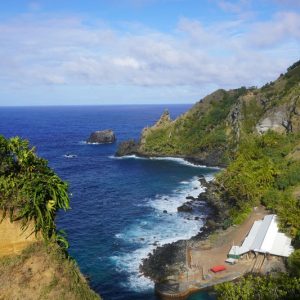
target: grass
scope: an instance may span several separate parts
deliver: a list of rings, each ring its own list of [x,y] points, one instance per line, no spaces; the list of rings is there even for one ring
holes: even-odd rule
[[[21,254],[8,257],[4,257],[0,259],[0,278],[1,284],[0,289],[0,293],[6,299],[18,299],[22,295],[36,299],[60,299],[64,300],[71,299],[77,300],[81,299],[92,300],[101,299],[98,295],[90,289],[86,280],[81,274],[74,260],[66,258],[64,253],[57,244],[51,243],[47,245],[43,242],[37,242],[26,248]]]

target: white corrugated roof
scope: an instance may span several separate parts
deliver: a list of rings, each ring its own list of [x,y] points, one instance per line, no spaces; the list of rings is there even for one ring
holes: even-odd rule
[[[263,220],[258,221],[254,222],[253,226],[241,246],[233,246],[230,251],[229,254],[241,255],[250,251],[253,251],[263,253],[269,253],[273,255],[288,257],[292,253],[294,249],[291,245],[291,239],[284,234],[285,233],[280,233],[278,227],[276,219],[278,217],[275,215],[266,215]]]

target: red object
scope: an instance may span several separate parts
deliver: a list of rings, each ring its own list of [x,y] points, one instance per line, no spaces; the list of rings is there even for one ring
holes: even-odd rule
[[[217,265],[219,266],[215,266],[212,268],[210,270],[215,273],[226,270],[226,267],[222,265]]]

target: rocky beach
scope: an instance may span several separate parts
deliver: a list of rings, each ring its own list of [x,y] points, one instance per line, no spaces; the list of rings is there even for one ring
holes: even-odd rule
[[[204,225],[200,230],[198,234],[187,240],[179,240],[175,242],[158,247],[144,259],[140,267],[141,272],[152,280],[157,283],[164,281],[169,277],[175,276],[186,271],[187,264],[186,259],[186,251],[187,247],[191,247],[201,241],[207,240],[208,236],[218,229],[222,228],[225,216],[222,212],[223,211],[219,204],[219,202],[216,198],[214,192],[216,187],[213,181],[207,182],[203,175],[199,179],[201,184],[205,189],[205,191],[200,193],[197,198],[191,199],[189,196],[186,202],[177,208],[178,212],[188,212],[192,214],[192,218],[199,219],[197,212],[200,208],[202,212],[205,211],[206,215],[202,220],[204,221]]]

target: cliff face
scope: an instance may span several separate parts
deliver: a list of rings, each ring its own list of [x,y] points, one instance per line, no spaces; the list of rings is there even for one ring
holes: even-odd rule
[[[18,255],[5,256],[0,258],[0,299],[6,300],[25,299],[42,299],[55,300],[59,299],[70,300],[82,300],[80,299],[93,300],[100,299],[98,295],[89,288],[87,282],[78,269],[74,261],[66,259],[64,255],[58,247],[54,244],[45,245],[43,242],[36,242],[31,244]]]
[[[43,240],[41,234],[34,235],[34,223],[31,221],[26,229],[22,230],[22,221],[17,221],[11,222],[8,218],[4,218],[0,224],[0,299],[14,300],[15,299],[47,299],[51,300],[62,299],[78,300],[85,299],[95,300],[100,298],[97,294],[90,289],[86,280],[81,274],[74,261],[67,259],[65,255],[56,243],[50,243],[46,244]],[[0,217],[2,213],[0,210]]]
[[[67,251],[68,243],[64,236],[56,229],[55,218],[58,209],[68,210],[69,206],[68,184],[62,181],[48,165],[47,161],[37,156],[33,148],[29,147],[29,142],[18,137],[7,139],[0,135],[0,300],[29,299],[100,299],[98,295],[90,289],[84,277],[80,272],[73,259],[69,257]]]
[[[0,299],[14,300],[15,299],[47,299],[51,300],[62,299],[78,300],[85,299],[95,300],[100,298],[97,294],[90,289],[86,280],[81,274],[74,261],[67,258],[57,244],[50,242],[47,244],[44,242],[41,234],[34,235],[34,225],[33,221],[29,223],[27,228],[23,230],[21,221],[10,222],[9,218],[4,218],[0,224]],[[2,213],[0,210],[0,217]]]
[[[34,231],[34,224],[29,225],[29,226],[26,230],[22,231],[20,222],[12,222],[6,217],[0,224],[0,257],[7,255],[19,254],[27,247],[33,243],[37,241],[37,240],[34,234],[30,234]],[[2,215],[1,210],[0,215]]]
[[[226,166],[237,147],[241,138],[250,133],[263,133],[270,129],[281,133],[300,132],[300,63],[298,62],[289,68],[286,74],[282,75],[275,81],[267,84],[261,88],[242,88],[228,91],[218,90],[199,101],[187,112],[175,120],[171,120],[169,115],[166,111],[153,127],[145,128],[142,133],[139,141],[125,147],[121,143],[117,155],[135,154],[143,156],[164,156],[168,155],[189,158],[207,165]]]

